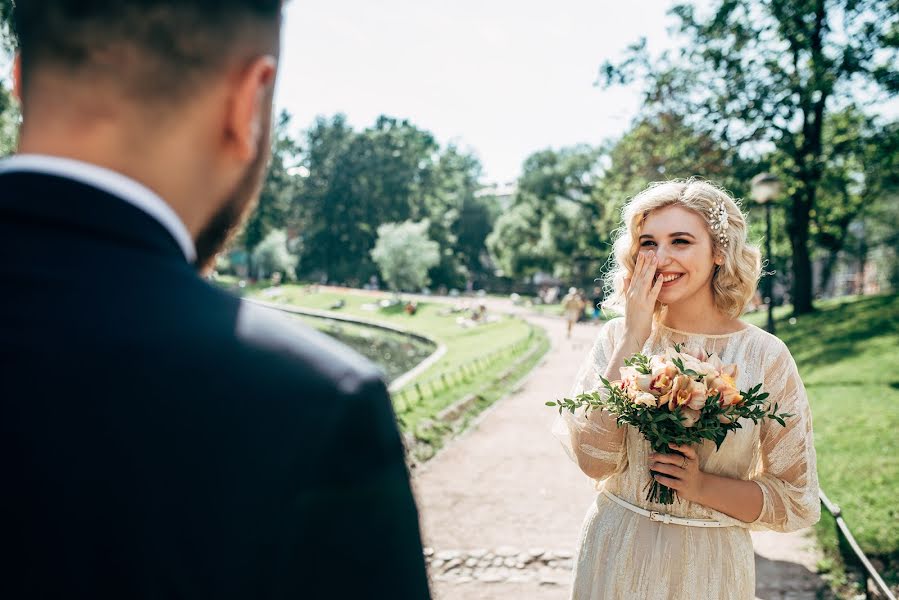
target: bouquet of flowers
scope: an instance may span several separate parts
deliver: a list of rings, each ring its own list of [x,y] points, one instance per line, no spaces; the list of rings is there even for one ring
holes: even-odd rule
[[[545,404],[572,412],[584,407],[586,411],[601,409],[616,417],[618,425],[630,425],[638,429],[650,443],[654,452],[668,454],[676,452],[668,444],[691,445],[707,439],[713,441],[719,450],[729,432],[741,428],[740,419],[750,419],[756,423],[768,417],[785,426],[785,419],[794,416],[788,413],[778,413],[778,405],[764,407],[768,393],[761,393],[761,383],[745,391],[738,391],[736,384],[738,369],[736,365],[724,365],[716,355],[701,351],[687,351],[678,344],[661,355],[648,356],[638,353],[625,361],[626,366],[620,369],[621,380],[611,382],[601,377],[602,386],[599,390]],[[646,500],[661,504],[672,504],[676,498],[676,492],[652,479]]]

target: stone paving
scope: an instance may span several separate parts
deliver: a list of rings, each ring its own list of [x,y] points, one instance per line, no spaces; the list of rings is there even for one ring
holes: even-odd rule
[[[434,581],[456,584],[473,582],[490,583],[528,583],[535,582],[542,585],[562,585],[567,584],[573,565],[574,553],[568,550],[548,551],[540,548],[522,549],[506,546],[494,550],[482,549],[463,551],[444,550],[437,552],[428,547],[425,552],[428,563],[429,572]]]

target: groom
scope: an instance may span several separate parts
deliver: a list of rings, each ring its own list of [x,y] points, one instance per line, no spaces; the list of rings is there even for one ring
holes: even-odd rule
[[[281,0],[17,0],[14,16],[20,51],[14,80],[24,114],[18,156],[0,162],[0,559],[0,598],[365,598],[420,599],[429,595],[414,503],[391,403],[377,369],[358,355],[323,336],[209,286],[200,276],[256,201],[268,158],[273,90],[279,57]]]

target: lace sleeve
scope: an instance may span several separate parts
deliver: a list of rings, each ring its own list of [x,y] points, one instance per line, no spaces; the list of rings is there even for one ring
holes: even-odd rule
[[[795,415],[786,420],[786,428],[767,418],[760,424],[760,459],[757,472],[752,479],[759,485],[763,493],[763,508],[757,520],[750,525],[754,529],[769,529],[782,532],[794,531],[814,524],[820,519],[820,503],[811,413],[804,386],[799,376],[796,364],[785,345],[771,364],[765,377],[765,389],[770,393],[769,401],[779,403],[778,412],[787,412]]]
[[[618,428],[615,418],[605,411],[592,411],[587,417],[582,410],[574,414],[564,410],[554,423],[553,433],[560,441],[571,459],[591,478],[600,481],[625,470],[627,463],[625,447],[625,427]],[[602,327],[592,348],[581,367],[569,396],[595,391],[601,386],[600,377],[604,372],[614,351],[622,319],[613,319]]]

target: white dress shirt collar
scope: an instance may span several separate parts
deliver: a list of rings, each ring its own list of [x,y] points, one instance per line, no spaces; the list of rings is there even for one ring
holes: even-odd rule
[[[195,245],[185,225],[171,207],[157,194],[142,184],[118,172],[92,164],[72,159],[38,154],[21,154],[0,160],[0,174],[15,172],[35,172],[63,177],[89,185],[124,200],[151,216],[166,228],[180,246],[187,261],[193,263],[196,258]]]

